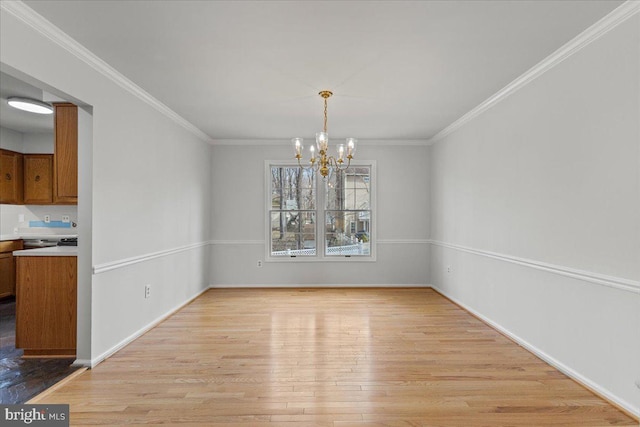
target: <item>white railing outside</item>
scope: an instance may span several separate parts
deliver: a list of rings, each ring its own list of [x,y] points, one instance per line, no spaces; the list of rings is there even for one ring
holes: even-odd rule
[[[368,243],[360,243],[349,245],[328,247],[326,255],[370,255],[370,244]],[[270,256],[295,256],[302,255],[311,256],[316,254],[316,248],[309,248],[307,249],[276,251],[272,252]]]

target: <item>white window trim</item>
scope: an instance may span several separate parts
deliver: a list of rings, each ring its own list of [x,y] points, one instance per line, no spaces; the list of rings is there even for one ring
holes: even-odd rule
[[[370,224],[371,228],[370,235],[371,241],[370,256],[327,256],[323,253],[325,249],[324,216],[325,197],[321,183],[323,179],[318,172],[316,176],[316,256],[308,256],[284,257],[271,255],[271,226],[269,213],[272,209],[271,204],[271,166],[298,166],[297,161],[265,160],[263,193],[264,195],[263,212],[265,235],[265,262],[283,262],[287,263],[314,262],[345,262],[349,263],[358,262],[377,262],[377,184],[376,161],[370,160],[351,161],[351,166],[369,166],[371,171],[370,182],[371,186],[370,197],[370,209],[371,215]],[[319,205],[323,209],[318,209]]]

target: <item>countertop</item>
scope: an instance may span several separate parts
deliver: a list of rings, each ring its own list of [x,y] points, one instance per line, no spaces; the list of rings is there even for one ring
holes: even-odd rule
[[[13,253],[14,256],[77,256],[78,250],[77,246],[55,246],[51,247],[47,247],[34,249],[21,250],[15,251]]]
[[[24,239],[22,240],[41,239],[52,239],[69,238],[73,238],[78,237],[78,234],[39,234],[33,233],[35,234],[28,234],[24,233],[22,234],[8,234],[0,235],[0,241],[17,240]]]

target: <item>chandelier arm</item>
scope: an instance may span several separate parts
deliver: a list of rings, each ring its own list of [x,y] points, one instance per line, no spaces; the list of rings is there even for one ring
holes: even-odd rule
[[[351,158],[348,159],[348,164],[344,166],[344,161],[338,161],[334,156],[330,156],[327,160],[327,164],[332,167],[338,170],[343,170],[347,169],[350,165]]]
[[[348,157],[347,155],[348,161],[348,162],[345,168],[346,169],[347,169],[351,166],[350,165],[352,158],[352,157],[350,154]]]

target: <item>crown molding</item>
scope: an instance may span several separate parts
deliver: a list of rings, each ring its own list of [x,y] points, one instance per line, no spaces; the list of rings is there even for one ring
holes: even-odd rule
[[[571,56],[587,46],[640,11],[640,0],[628,0],[544,59],[490,97],[432,137],[427,141],[430,145],[446,137],[509,96]]]
[[[211,144],[215,146],[260,146],[264,147],[269,146],[291,146],[290,139],[284,138],[279,139],[215,139],[211,140]],[[358,143],[367,146],[425,146],[429,145],[429,141],[426,139],[373,139],[359,138]],[[340,138],[333,138],[333,140],[342,139]]]
[[[206,134],[140,87],[119,72],[79,43],[21,1],[3,0],[0,4],[0,9],[10,14],[37,31],[51,41],[55,43],[124,89],[205,142],[211,143],[211,138]]]

